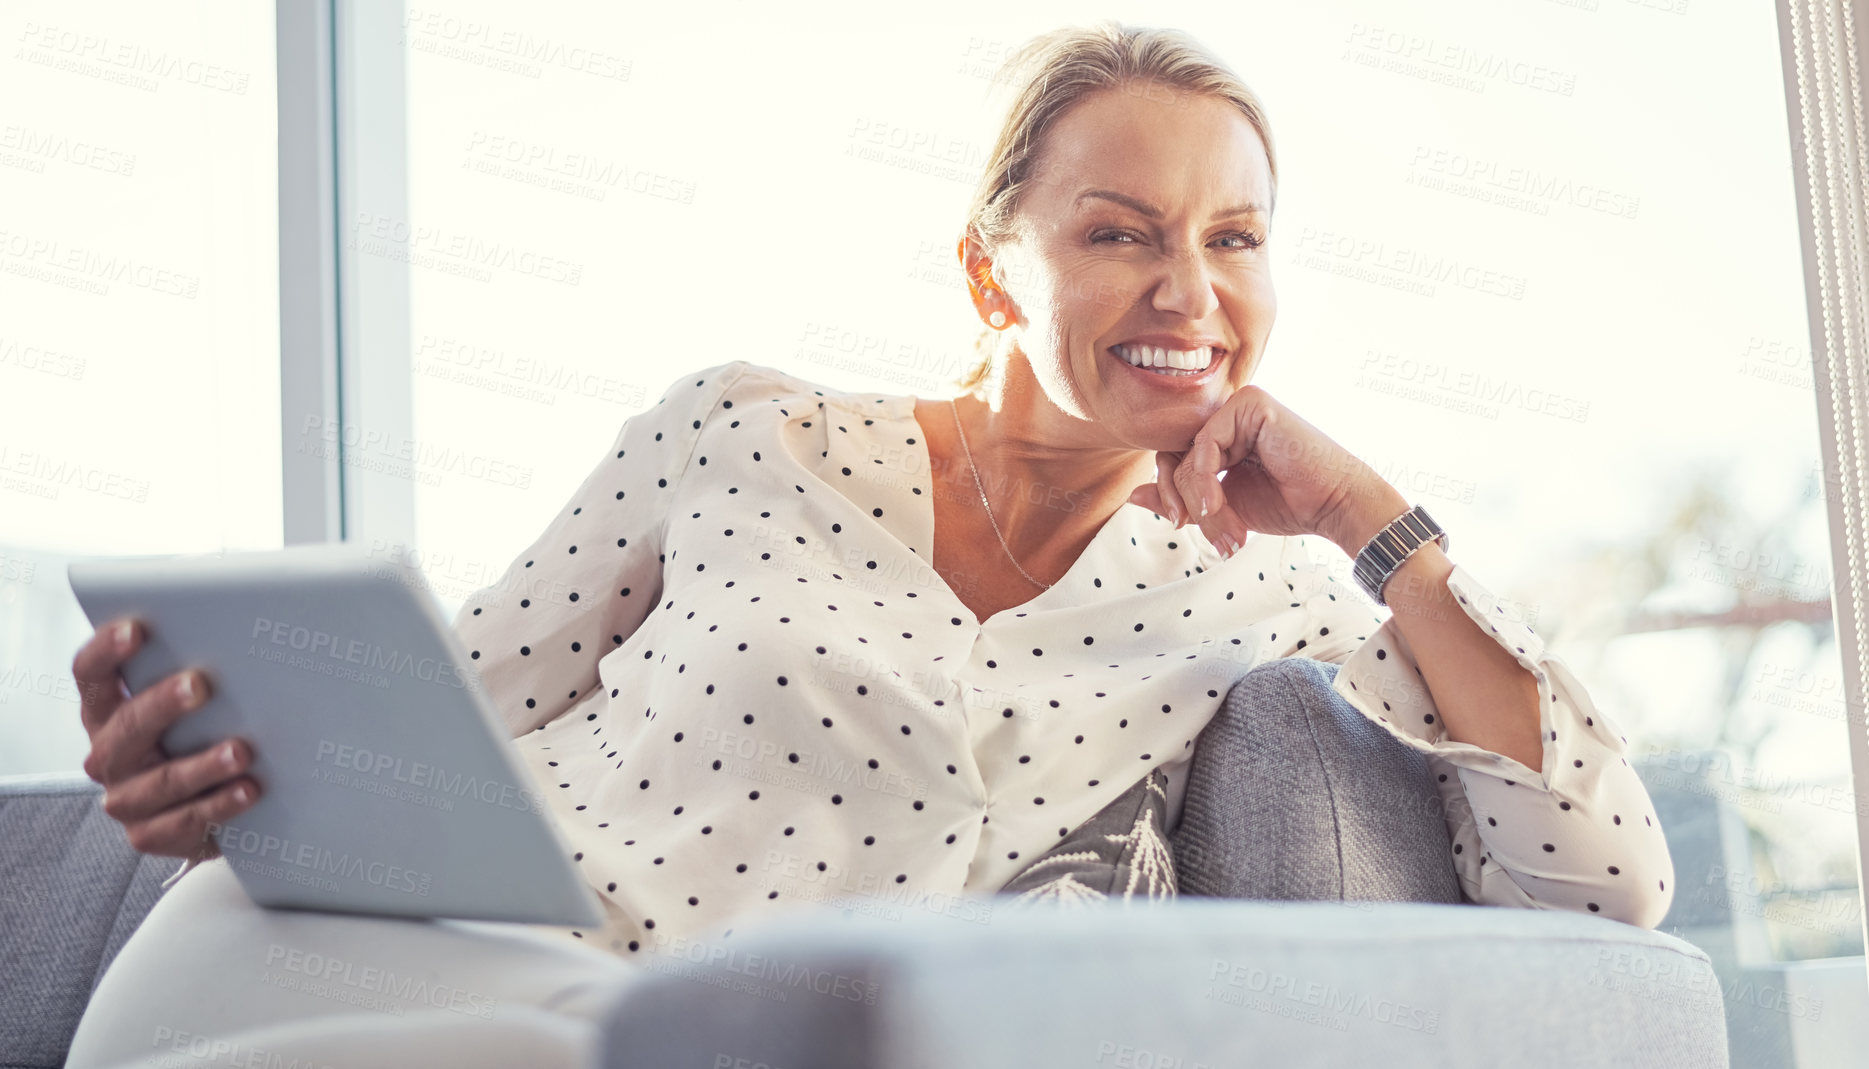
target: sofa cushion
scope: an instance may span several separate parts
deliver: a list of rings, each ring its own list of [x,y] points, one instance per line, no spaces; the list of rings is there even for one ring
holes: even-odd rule
[[[1158,767],[1022,871],[1002,889],[1001,894],[1014,896],[1009,904],[1016,907],[1044,904],[1074,904],[1115,898],[1125,903],[1138,899],[1149,902],[1173,898],[1176,892],[1175,865],[1165,839],[1167,776]]]
[[[5,852],[4,881],[0,881],[0,996],[0,1069],[60,1066],[97,980],[161,893],[160,884],[177,862],[138,854],[129,845],[120,825],[100,809],[101,786],[79,774],[11,778],[0,782],[0,840]]]

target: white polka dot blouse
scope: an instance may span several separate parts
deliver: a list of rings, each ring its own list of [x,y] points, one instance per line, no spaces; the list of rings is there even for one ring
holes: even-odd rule
[[[1647,793],[1624,756],[1626,741],[1544,642],[1457,565],[1447,583],[1468,614],[1537,679],[1545,745],[1541,769],[1445,737],[1431,697],[1398,633],[1349,579],[1349,559],[1323,536],[1252,536],[1233,559],[1137,504],[1120,506],[1064,577],[1026,603],[978,621],[932,566],[932,476],[912,396],[842,392],[740,360],[690,373],[623,425],[615,442],[557,515],[496,583],[469,597],[453,624],[608,914],[604,931],[551,929],[624,958],[727,938],[733,926],[839,900],[890,909],[945,908],[958,895],[992,892],[1157,766],[1183,775],[1196,738],[1238,678],[1264,660],[1300,655],[1340,664],[1334,690],[1403,743],[1426,754],[1445,804],[1454,866],[1466,897],[1481,904],[1586,911],[1652,927],[1671,901],[1672,863]]]

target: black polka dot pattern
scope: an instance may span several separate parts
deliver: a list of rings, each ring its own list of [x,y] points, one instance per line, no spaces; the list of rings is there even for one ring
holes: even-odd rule
[[[1262,660],[1296,655],[1340,663],[1337,692],[1437,764],[1443,792],[1471,791],[1474,813],[1498,818],[1482,842],[1471,816],[1450,824],[1461,882],[1500,904],[1526,905],[1507,872],[1561,873],[1531,887],[1541,902],[1623,918],[1646,915],[1671,872],[1656,866],[1657,826],[1607,823],[1608,812],[1653,812],[1610,752],[1608,719],[1584,726],[1574,681],[1557,679],[1530,629],[1499,620],[1522,662],[1544,666],[1556,760],[1550,788],[1500,795],[1501,772],[1538,783],[1523,767],[1452,741],[1397,633],[1358,591],[1332,577],[1334,547],[1318,537],[1253,537],[1226,561],[1202,536],[1134,505],[1121,506],[1053,587],[981,621],[961,599],[966,587],[931,568],[936,470],[911,396],[841,393],[756,364],[736,362],[687,374],[623,426],[610,451],[498,583],[473,595],[453,623],[507,725],[588,879],[612,908],[598,945],[655,948],[669,936],[717,939],[744,915],[809,906],[837,894],[988,893],[1159,763],[1176,779],[1232,682]],[[1593,821],[1628,841],[1595,837]],[[1484,592],[1456,568],[1466,594]]]

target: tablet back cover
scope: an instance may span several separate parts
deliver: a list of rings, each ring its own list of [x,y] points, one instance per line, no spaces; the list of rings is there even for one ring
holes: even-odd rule
[[[252,774],[262,785],[261,800],[217,829],[219,846],[253,901],[270,906],[376,914],[593,925],[602,917],[594,894],[576,872],[535,780],[524,769],[471,664],[416,568],[347,542],[261,552],[89,559],[68,566],[72,587],[93,625],[130,613],[148,623],[147,641],[120,671],[133,694],[184,667],[201,668],[210,679],[211,699],[164,734],[164,749],[177,757],[237,735],[253,744]]]

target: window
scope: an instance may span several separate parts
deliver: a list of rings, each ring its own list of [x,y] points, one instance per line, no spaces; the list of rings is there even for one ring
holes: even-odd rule
[[[77,768],[88,747],[70,669],[71,654],[92,632],[64,577],[64,565],[75,556],[274,548],[281,543],[274,40],[271,5],[228,2],[173,7],[114,2],[82,6],[30,2],[9,7],[0,74],[0,279],[0,688],[0,774]]]

